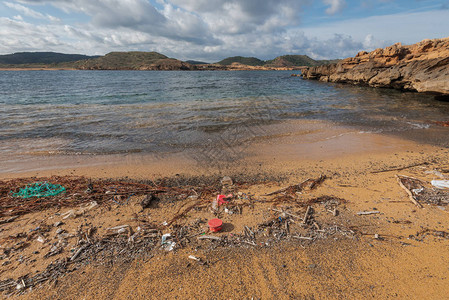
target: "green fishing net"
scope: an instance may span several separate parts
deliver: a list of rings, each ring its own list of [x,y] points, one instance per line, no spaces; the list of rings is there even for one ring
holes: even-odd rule
[[[14,197],[28,198],[33,197],[39,197],[37,198],[43,197],[54,196],[66,191],[66,190],[63,186],[59,185],[55,185],[47,182],[38,182],[31,184],[27,185],[18,192],[13,194]]]

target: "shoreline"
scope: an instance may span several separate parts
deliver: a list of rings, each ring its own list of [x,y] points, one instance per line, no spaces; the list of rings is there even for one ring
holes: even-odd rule
[[[67,175],[85,176],[99,178],[103,177],[116,178],[127,176],[131,178],[159,177],[170,176],[177,174],[195,175],[204,174],[220,174],[224,172],[238,173],[247,172],[258,173],[263,168],[281,170],[287,166],[288,171],[299,168],[303,163],[312,164],[325,160],[334,161],[346,160],[356,157],[362,160],[367,158],[398,153],[419,152],[437,152],[444,148],[419,143],[405,139],[380,133],[373,133],[322,121],[312,121],[296,120],[274,125],[269,125],[261,129],[262,134],[254,137],[249,137],[248,141],[239,146],[230,147],[224,143],[219,141],[215,144],[202,149],[190,148],[178,153],[152,153],[108,154],[86,155],[47,154],[42,152],[31,155],[25,153],[13,156],[2,156],[3,165],[0,171],[0,179],[36,176]]]
[[[83,69],[58,67],[58,68],[35,67],[25,68],[0,68],[0,71],[188,71],[186,72],[193,71],[299,71],[304,69],[307,67],[257,67],[248,66],[244,67],[231,67],[203,69],[187,70],[173,70],[139,69]]]

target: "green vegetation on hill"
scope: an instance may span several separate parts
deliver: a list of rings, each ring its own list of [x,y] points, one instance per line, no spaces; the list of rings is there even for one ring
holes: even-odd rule
[[[192,65],[209,64],[206,62],[198,61],[194,60],[187,60],[186,62]]]
[[[159,53],[155,52],[145,52],[136,51],[132,52],[113,52],[109,53],[104,56],[92,59],[85,60],[77,62],[74,65],[79,68],[86,69],[104,69],[111,70],[140,69],[154,64],[163,59],[168,59],[168,57]]]
[[[244,65],[255,66],[262,66],[264,65],[264,61],[254,57],[250,57],[234,56],[235,57],[230,57],[222,60],[217,63],[217,64],[224,65],[230,65],[233,63],[239,63]]]
[[[305,55],[287,55],[276,57],[275,59],[264,61],[254,57],[244,57],[240,56],[230,57],[222,60],[216,64],[209,64],[198,61],[190,61],[184,62],[164,55],[156,52],[147,52],[136,51],[132,52],[113,52],[109,53],[104,56],[89,56],[74,54],[65,54],[50,52],[25,52],[6,55],[0,55],[0,68],[54,68],[71,69],[94,70],[221,70],[226,69],[234,63],[253,67],[282,68],[291,68],[316,66],[326,64],[335,63],[339,60],[315,60]]]
[[[97,56],[89,56],[77,54],[66,54],[51,52],[21,52],[17,53],[4,55],[0,55],[0,64],[8,65],[27,64],[50,64],[66,62],[70,62],[93,58]]]
[[[281,67],[303,66],[315,66],[319,64],[319,62],[313,59],[306,55],[283,55],[285,56],[281,56],[274,58],[276,59],[266,61],[266,66]]]
[[[306,55],[283,55],[271,60],[263,61],[257,58],[253,57],[244,57],[240,56],[230,57],[222,60],[217,64],[224,65],[230,65],[233,63],[239,63],[245,65],[254,66],[277,67],[289,67],[316,66],[326,64],[335,63],[339,60],[315,60]]]

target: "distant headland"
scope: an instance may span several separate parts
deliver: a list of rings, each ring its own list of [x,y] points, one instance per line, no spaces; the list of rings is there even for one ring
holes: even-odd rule
[[[68,54],[49,52],[24,52],[5,55],[0,55],[0,70],[297,70],[305,67],[318,66],[337,62],[339,60],[315,60],[305,55],[287,55],[279,56],[271,60],[264,61],[254,57],[245,57],[239,56],[229,57],[215,63],[208,63],[190,60],[182,61],[174,58],[170,58],[162,54],[155,52],[149,52],[133,51],[131,52],[112,52],[102,56],[90,56],[75,54]]]

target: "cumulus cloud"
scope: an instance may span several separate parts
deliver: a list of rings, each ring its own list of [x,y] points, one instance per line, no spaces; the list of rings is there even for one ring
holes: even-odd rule
[[[330,6],[326,9],[326,13],[330,15],[333,15],[341,11],[346,5],[346,1],[344,0],[323,0],[324,4],[325,4]]]
[[[57,33],[57,27],[51,26],[38,26],[25,22],[20,19],[12,19],[0,17],[0,53],[8,53],[22,51],[43,51],[46,49],[62,49],[69,50],[68,46],[66,49],[60,40]]]
[[[247,0],[243,1],[235,0],[171,0],[172,3],[188,11],[193,12],[201,16],[204,21],[213,32],[220,34],[242,34],[257,31],[277,31],[286,26],[298,24],[301,7],[309,1],[299,0],[267,0],[263,1],[255,0]]]
[[[192,13],[187,13],[175,8],[168,3],[163,3],[164,9],[161,11],[157,10],[148,0],[75,0],[71,1],[67,0],[17,0],[22,3],[33,4],[50,4],[62,10],[67,13],[75,12],[79,12],[91,17],[90,25],[100,29],[113,29],[118,30],[129,29],[152,35],[158,37],[163,37],[189,41],[193,43],[205,44],[220,43],[213,36],[203,21]]]
[[[346,4],[345,0],[247,0],[154,0],[156,4],[147,0],[6,0],[3,5],[20,13],[18,16],[0,17],[0,53],[9,53],[17,51],[53,51],[70,53],[103,54],[113,51],[157,51],[169,56],[181,59],[193,59],[214,62],[226,57],[235,55],[256,56],[262,59],[270,59],[283,54],[306,54],[318,59],[337,58],[352,56],[361,50],[369,50],[391,44],[384,36],[393,34],[390,29],[395,27],[396,36],[391,36],[390,40],[395,41],[408,42],[420,34],[431,32],[437,37],[449,26],[445,11],[439,10],[439,14],[434,12],[372,17],[354,20],[342,20],[335,23],[318,23],[311,27],[301,28],[301,18],[304,14],[304,9],[316,3],[324,15],[323,2],[326,6],[326,13],[331,15],[342,11]],[[49,5],[61,10],[61,21],[43,13]],[[65,17],[76,18],[81,14],[83,18],[68,23]],[[409,30],[419,26],[419,30]],[[378,2],[385,0],[369,0]],[[325,17],[330,20],[335,18]]]

